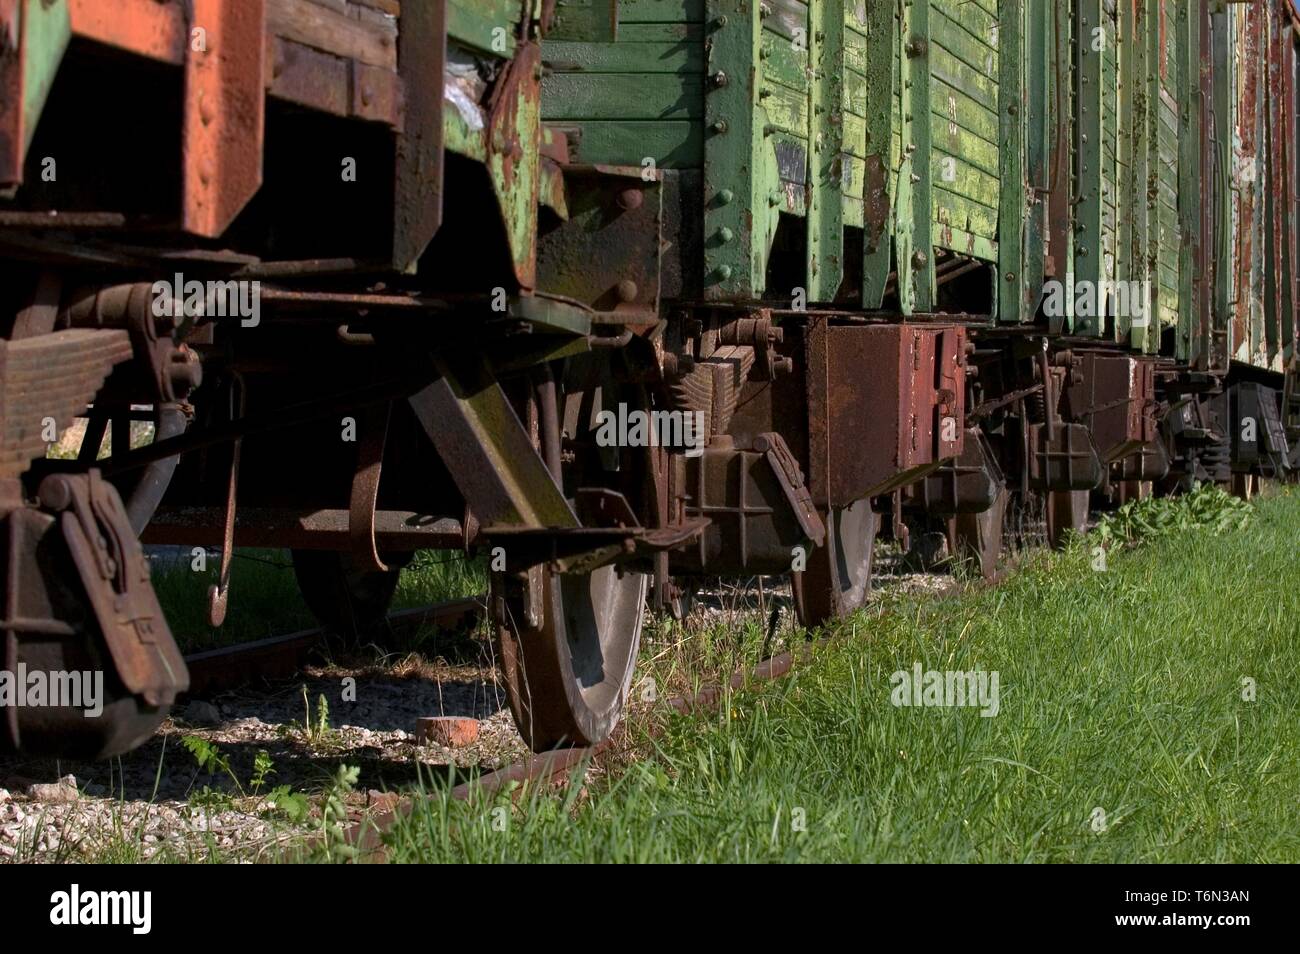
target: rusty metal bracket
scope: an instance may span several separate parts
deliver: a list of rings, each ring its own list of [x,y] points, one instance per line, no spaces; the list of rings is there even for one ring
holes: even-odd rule
[[[1060,491],[1097,489],[1104,480],[1106,470],[1086,425],[1062,422],[1053,427],[1047,424],[1031,424],[1027,429],[1030,445],[1034,449],[1029,458],[1029,479],[1034,488]]]
[[[450,361],[435,355],[436,380],[408,399],[419,421],[445,463],[453,479],[485,533],[502,528],[576,528],[579,522],[491,371],[478,359],[461,355],[454,371]]]
[[[62,291],[62,282],[58,272],[50,269],[45,269],[37,276],[30,296],[24,305],[17,313],[9,339],[16,340],[50,333],[55,330]]]
[[[214,627],[219,627],[223,624],[228,604],[230,569],[233,556],[237,501],[237,488],[242,438],[237,437],[232,443],[232,456],[225,511],[222,551],[219,582],[211,586],[208,593],[210,623]],[[244,418],[246,393],[242,378],[236,373],[231,380],[232,418],[236,420]]]
[[[538,286],[553,294],[568,297],[605,313],[657,315],[660,299],[663,258],[662,219],[664,208],[663,183],[657,179],[646,182],[640,168],[569,165],[564,171],[562,181],[569,216],[538,236],[537,257]]]
[[[708,527],[709,519],[701,517],[687,517],[682,521],[663,528],[628,527],[578,527],[566,529],[500,528],[490,531],[492,545],[504,545],[508,572],[535,571],[545,563],[555,572],[577,574],[588,573],[602,566],[631,561],[652,560],[657,554],[679,548],[698,539]]]
[[[749,448],[737,448],[729,438],[713,442],[697,456],[672,453],[667,491],[672,513],[708,522],[696,545],[670,556],[670,575],[728,575],[782,573],[789,571],[794,547],[824,544],[827,530],[807,487],[801,469],[780,434],[773,432],[755,435]]]
[[[963,449],[960,456],[943,464],[939,469],[904,490],[904,502],[910,508],[918,508],[928,513],[943,515],[977,513],[983,513],[993,506],[1006,483],[995,454],[981,428],[969,426],[966,430]]]
[[[803,533],[818,547],[824,546],[826,528],[814,504],[800,467],[780,434],[774,432],[757,435],[753,443],[753,450],[764,455],[781,485]]]
[[[808,413],[810,489],[819,508],[844,507],[866,497],[881,496],[922,477],[962,451],[965,390],[965,330],[957,326],[912,324],[848,326],[813,320],[805,329],[805,390]]]
[[[1111,468],[1111,480],[1132,481],[1162,481],[1170,471],[1170,457],[1163,441],[1156,440],[1142,446],[1136,451],[1112,463]]]
[[[266,0],[241,0],[236,4],[218,0],[190,0],[192,13],[185,64],[185,97],[182,148],[183,174],[183,226],[187,232],[210,238],[220,236],[261,186],[265,103],[264,79],[266,15]]]
[[[540,115],[542,66],[541,50],[539,44],[529,41],[518,44],[514,57],[498,80],[491,99],[485,133],[489,168],[509,241],[515,277],[521,288],[532,291],[537,285],[537,205],[541,181],[540,145],[542,140]]]
[[[405,97],[404,132],[397,138],[392,261],[395,269],[402,272],[412,270],[442,224],[444,175],[443,112],[447,34],[447,5],[443,2],[407,4],[402,13],[398,44],[398,65]]]
[[[123,685],[153,706],[168,705],[188,687],[188,674],[149,581],[149,567],[115,490],[93,469],[84,475],[52,475],[41,482],[38,494],[43,505],[60,514],[61,529]]]
[[[353,555],[364,564],[367,571],[386,572],[390,569],[379,556],[375,535],[375,513],[383,460],[391,415],[392,401],[364,409],[359,425],[363,433],[358,449],[358,461],[352,484],[349,511],[349,534]]]

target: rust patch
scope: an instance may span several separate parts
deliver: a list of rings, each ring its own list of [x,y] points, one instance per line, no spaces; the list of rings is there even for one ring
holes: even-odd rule
[[[1256,132],[1259,113],[1258,96],[1261,25],[1257,6],[1251,5],[1244,10],[1244,26],[1238,35],[1237,56],[1241,76],[1238,124],[1235,131],[1239,145],[1235,147],[1234,177],[1239,184],[1250,186],[1236,191],[1237,219],[1237,247],[1235,251],[1235,302],[1232,318],[1231,353],[1249,338],[1249,311],[1252,293],[1252,258],[1254,250],[1255,206],[1255,181],[1258,175],[1258,149]],[[1250,180],[1243,183],[1243,175]]]
[[[142,56],[179,65],[186,61],[187,33],[182,7],[181,3],[161,3],[156,0],[118,0],[114,4],[102,0],[67,0],[71,29],[74,34]],[[262,0],[253,0],[260,7]]]
[[[205,31],[187,48],[185,72],[185,109],[182,146],[183,168],[183,228],[195,234],[211,238],[221,235],[261,186],[265,96],[263,72],[266,46],[264,40],[266,20],[265,0],[246,0],[236,5],[214,0],[193,0],[192,28]]]
[[[19,13],[19,0],[0,0],[0,189],[21,184],[23,155],[22,157],[23,78]]]
[[[888,173],[882,156],[870,156],[865,161],[863,197],[864,201],[864,230],[868,251],[873,251],[879,248],[890,218],[891,206],[888,191]]]

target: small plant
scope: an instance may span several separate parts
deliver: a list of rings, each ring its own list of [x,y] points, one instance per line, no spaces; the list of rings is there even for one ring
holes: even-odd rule
[[[1197,530],[1208,530],[1216,534],[1245,529],[1253,519],[1254,511],[1252,505],[1235,497],[1212,484],[1202,484],[1184,496],[1152,498],[1126,503],[1114,513],[1103,516],[1096,529],[1103,543],[1112,542],[1130,544],[1146,538],[1162,537]]]
[[[201,737],[192,735],[182,738],[182,745],[194,758],[200,769],[206,772],[211,777],[221,772],[230,778],[241,796],[245,794],[243,787],[232,769],[228,760],[220,751],[216,745]],[[211,792],[211,789],[205,786],[205,792]]]
[[[313,730],[312,735],[318,738],[324,738],[330,732],[329,713],[328,701],[323,693],[318,696],[317,715],[316,723]]]
[[[306,818],[310,810],[310,802],[307,796],[301,793],[293,791],[289,785],[280,785],[271,790],[266,796],[265,803],[268,808],[280,812],[292,823],[298,823]]]
[[[318,695],[315,717],[313,715],[306,685],[302,685],[302,692],[304,707],[304,719],[301,724],[295,723],[288,727],[287,734],[304,737],[307,742],[317,746],[337,743],[339,741],[337,732],[331,727],[328,701],[324,694]]]
[[[205,785],[197,791],[190,794],[188,801],[191,807],[208,812],[221,812],[230,810],[235,807],[234,799],[228,794]]]
[[[215,744],[199,736],[187,736],[182,741],[183,746],[192,754],[200,768],[211,776],[222,772],[232,780],[241,797],[257,796],[275,770],[272,758],[266,750],[260,750],[256,753],[247,792],[227,759]],[[292,823],[300,823],[310,814],[310,801],[306,795],[295,791],[288,784],[276,786],[268,792],[263,801],[265,808],[280,812]],[[228,794],[205,786],[189,798],[192,806],[210,811],[224,811],[235,807],[234,799]]]
[[[269,775],[275,774],[272,760],[267,750],[259,750],[254,758],[253,774],[250,780],[250,789],[253,794],[257,794],[265,783]]]
[[[326,861],[354,859],[357,853],[356,848],[346,842],[346,825],[348,820],[347,799],[354,789],[360,774],[359,767],[340,764],[322,800],[319,852]]]

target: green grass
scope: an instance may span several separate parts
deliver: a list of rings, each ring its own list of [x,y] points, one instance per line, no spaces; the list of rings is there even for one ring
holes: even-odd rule
[[[208,590],[220,577],[220,555],[209,553],[204,571],[193,570],[189,560],[155,564],[152,573],[152,582],[173,633],[182,652],[192,652],[289,633],[317,625],[301,600],[287,552],[275,550],[241,550],[232,562],[227,619],[220,629],[211,628],[208,619]]]
[[[204,571],[193,571],[190,561],[165,562],[153,567],[152,581],[179,647],[187,653],[295,632],[318,625],[301,599],[288,551],[239,549],[231,565],[230,601],[226,621],[219,630],[208,625],[208,588],[217,581],[220,571],[220,554],[209,554]],[[418,553],[402,572],[391,609],[397,610],[485,593],[487,581],[483,560],[470,560],[457,553],[430,551]]]
[[[639,742],[650,757],[614,766],[560,795],[534,790],[512,804],[508,795],[458,804],[435,792],[390,838],[390,858],[413,861],[669,861],[1296,862],[1300,856],[1300,561],[1300,494],[1293,489],[1260,503],[1252,526],[1220,535],[1202,528],[1153,539],[1141,548],[1110,551],[1105,572],[1093,570],[1092,539],[1063,554],[1036,554],[1005,584],[937,602],[900,599],[844,623],[836,640],[783,682],[744,689],[713,716],[667,717],[661,735]],[[1000,714],[984,719],[976,709],[893,707],[889,675],[919,662],[925,669],[997,671],[1000,675]],[[1255,680],[1257,698],[1243,700],[1243,679]]]
[[[411,563],[403,570],[393,602],[393,609],[410,608],[472,596],[485,594],[489,585],[485,559],[468,559],[457,552],[435,551],[421,551],[415,555]]]

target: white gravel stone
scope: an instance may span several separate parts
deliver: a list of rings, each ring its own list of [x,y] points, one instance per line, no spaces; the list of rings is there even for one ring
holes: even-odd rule
[[[37,783],[32,785],[28,792],[29,797],[34,801],[52,804],[64,804],[77,801],[80,796],[75,777],[67,774],[56,783]]]

